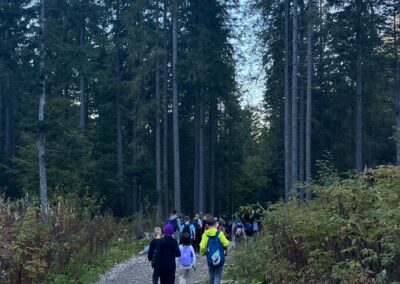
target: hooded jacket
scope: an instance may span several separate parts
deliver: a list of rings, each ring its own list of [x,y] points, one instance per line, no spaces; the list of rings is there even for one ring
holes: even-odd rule
[[[155,257],[154,266],[163,271],[175,271],[176,267],[175,257],[181,257],[181,253],[177,242],[173,237],[169,236],[164,236],[158,244],[158,250],[155,252],[154,259]]]
[[[204,255],[207,251],[207,248],[209,237],[214,237],[218,231],[217,228],[213,227],[205,231],[203,235],[202,234],[202,239],[200,245],[200,253]],[[226,238],[223,232],[220,232],[219,237],[219,239],[223,247],[226,248],[228,247],[230,243]]]

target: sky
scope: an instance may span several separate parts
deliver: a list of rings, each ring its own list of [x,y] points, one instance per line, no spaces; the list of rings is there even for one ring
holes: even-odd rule
[[[230,11],[233,18],[237,19],[234,30],[235,32],[235,38],[230,39],[235,51],[235,58],[237,62],[236,71],[236,79],[242,94],[242,106],[248,105],[262,107],[262,102],[263,94],[265,90],[265,73],[262,64],[262,47],[257,37],[258,24],[260,21],[260,15],[252,11],[252,14],[248,8],[250,3],[255,3],[251,0],[240,0],[240,5],[239,9],[235,9]]]

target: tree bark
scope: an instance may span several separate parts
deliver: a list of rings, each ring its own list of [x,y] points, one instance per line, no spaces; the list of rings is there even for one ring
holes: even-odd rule
[[[203,213],[205,212],[205,200],[204,179],[204,98],[205,100],[203,90],[204,86],[202,86],[201,93],[199,111],[199,182],[199,211]]]
[[[169,206],[169,195],[168,172],[168,112],[168,67],[167,36],[164,42],[164,50],[165,54],[163,58],[163,180],[165,216],[168,216]],[[164,8],[163,15],[164,31],[166,35],[168,35],[167,12],[167,0],[164,0]]]
[[[296,189],[294,189],[298,181],[298,120],[298,114],[297,110],[298,106],[298,47],[298,0],[293,0],[293,29],[292,50],[293,54],[292,73],[292,119],[291,123],[292,131],[291,136],[292,157],[291,155],[292,163],[291,193]]]
[[[357,47],[356,76],[356,169],[358,174],[362,172],[362,137],[363,124],[362,119],[362,105],[363,101],[362,86],[362,63],[363,59],[362,54],[362,45],[361,32],[362,26],[361,22],[362,18],[361,14],[362,12],[362,0],[356,0],[357,21],[356,42]]]
[[[176,66],[177,62],[177,8],[177,0],[173,0],[172,7],[172,63],[173,85],[173,144],[174,152],[173,150],[174,158],[174,200],[175,210],[181,213],[181,197],[180,174],[180,165],[179,132],[179,112],[178,91]]]
[[[400,166],[400,80],[399,61],[399,57],[398,52],[399,48],[398,37],[398,22],[399,22],[398,18],[399,11],[394,6],[393,21],[393,33],[394,55],[394,70],[395,92],[395,103],[396,125],[396,146],[397,166]]]
[[[216,191],[216,176],[215,157],[217,142],[217,131],[218,133],[217,124],[218,126],[217,117],[217,101],[215,95],[214,95],[212,99],[211,112],[210,120],[211,126],[211,145],[210,149],[211,155],[211,163],[210,186],[210,202],[211,214],[215,215],[215,202],[217,196],[218,198],[218,194]],[[218,200],[220,200],[219,197]]]
[[[10,94],[5,101],[5,140],[4,151],[5,157],[6,159],[10,159],[13,153],[13,123],[14,97]],[[6,88],[7,92],[11,93],[10,75],[6,75]]]
[[[299,113],[299,162],[298,160],[299,166],[299,182],[302,183],[304,182],[305,174],[305,113],[304,100],[303,79],[302,81],[300,93],[299,108],[300,115]],[[298,190],[299,197],[299,201],[304,201],[304,189],[303,185],[301,185]]]
[[[162,209],[162,204],[161,200],[162,196],[161,179],[161,140],[160,117],[161,106],[160,93],[160,71],[158,49],[158,41],[157,39],[156,50],[157,55],[156,64],[156,79],[155,77],[156,83],[156,118],[155,116],[156,124],[156,188],[158,195],[157,202],[156,219],[156,223],[159,223],[161,219]],[[158,0],[156,2],[156,35],[158,38],[159,28],[159,4]]]
[[[47,180],[46,163],[46,155],[45,138],[44,125],[45,115],[46,93],[45,54],[45,40],[46,30],[45,7],[45,0],[40,0],[40,28],[41,32],[40,39],[40,78],[42,87],[42,91],[39,100],[39,108],[38,112],[39,128],[37,140],[36,142],[38,151],[39,169],[40,198],[40,208],[41,216],[42,220],[47,220],[48,212]]]
[[[311,166],[311,159],[312,125],[312,90],[313,68],[313,50],[312,46],[313,40],[314,9],[314,5],[313,0],[309,0],[308,7],[308,14],[307,37],[307,87],[306,110],[306,199],[311,201],[311,181],[312,177]]]
[[[83,128],[82,129],[86,128],[86,108],[85,91],[85,87],[84,66],[84,60],[85,62],[83,50],[84,38],[84,25],[83,21],[82,21],[80,29],[80,40],[79,44],[81,56],[81,60],[80,65],[81,63],[80,72],[80,128]]]
[[[11,122],[11,107],[12,109],[11,102],[11,98],[7,98],[9,99],[6,99],[5,110],[5,137],[4,154],[6,159],[9,159],[10,157],[11,145],[11,127],[12,129]],[[10,91],[9,87],[8,90],[9,91]]]
[[[198,213],[199,211],[199,126],[200,108],[199,95],[198,90],[196,90],[195,99],[195,117],[194,121],[195,125],[195,147],[194,152],[195,156],[194,161],[194,208],[194,213]]]
[[[1,149],[3,142],[3,130],[2,126],[3,120],[3,86],[1,80],[0,81],[0,149]]]
[[[285,155],[284,159],[285,169],[285,199],[286,203],[289,200],[291,184],[291,126],[290,105],[291,99],[289,89],[289,15],[290,12],[289,5],[290,0],[285,0],[285,36],[284,41],[285,51],[284,74],[284,137],[284,148]]]
[[[135,121],[134,122],[135,117],[132,120],[132,143],[131,141],[132,147],[132,161],[133,175],[132,182],[132,213],[134,214],[138,212],[138,192],[137,173],[136,169],[137,167],[137,161],[138,157],[137,152],[137,137]],[[134,111],[135,113],[135,108]]]
[[[120,1],[117,1],[116,14],[116,26],[115,30],[116,44],[116,53],[117,51],[116,58],[117,62],[116,71],[117,75],[116,82],[116,112],[117,118],[116,122],[117,134],[117,155],[118,177],[119,186],[122,193],[123,191],[123,145],[122,122],[121,89],[121,68],[120,39],[119,40],[120,33]]]

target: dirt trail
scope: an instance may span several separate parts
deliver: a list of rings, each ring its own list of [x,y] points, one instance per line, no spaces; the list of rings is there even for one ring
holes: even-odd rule
[[[96,284],[142,284],[152,283],[152,271],[151,266],[146,256],[137,256],[123,263],[117,265],[112,269],[102,276],[102,277]],[[197,265],[195,271],[192,270],[190,277],[186,283],[189,284],[201,284],[206,283],[207,277],[208,276],[206,258],[198,255],[197,258]],[[184,282],[180,281],[179,275],[179,271],[177,271],[175,284],[183,284]]]

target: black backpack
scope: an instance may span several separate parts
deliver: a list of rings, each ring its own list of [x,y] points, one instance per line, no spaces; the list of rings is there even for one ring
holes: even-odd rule
[[[200,220],[196,219],[192,221],[192,223],[196,231],[198,231],[200,228],[199,221]]]
[[[183,229],[181,233],[182,233],[182,235],[186,233],[188,233],[191,237],[190,226],[192,224],[184,224],[184,225]]]
[[[173,227],[175,233],[178,229],[178,225],[177,218],[173,219],[168,219],[168,220],[167,224],[171,224]]]

